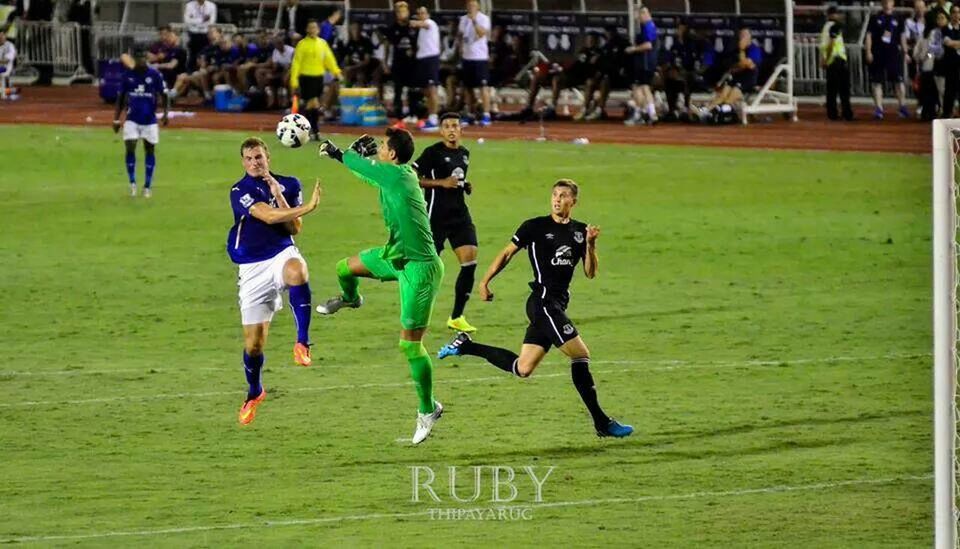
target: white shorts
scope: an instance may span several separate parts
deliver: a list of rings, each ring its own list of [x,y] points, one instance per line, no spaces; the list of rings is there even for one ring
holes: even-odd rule
[[[275,313],[281,309],[283,304],[281,292],[288,288],[283,280],[283,270],[285,263],[293,257],[305,262],[298,249],[294,246],[289,246],[274,257],[260,262],[239,265],[239,273],[238,282],[239,304],[243,325],[252,325],[271,321]]]
[[[156,145],[159,141],[159,127],[157,123],[146,125],[141,125],[126,119],[123,128],[123,141],[142,139],[151,144]]]

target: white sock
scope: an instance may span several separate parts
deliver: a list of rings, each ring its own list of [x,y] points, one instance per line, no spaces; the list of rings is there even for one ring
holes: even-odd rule
[[[654,104],[655,103],[648,103],[647,108],[647,113],[650,118],[653,119],[657,118],[656,108]]]

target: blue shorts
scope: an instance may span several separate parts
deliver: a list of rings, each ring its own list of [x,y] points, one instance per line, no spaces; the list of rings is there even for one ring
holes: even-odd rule
[[[488,85],[490,78],[489,61],[483,60],[481,61],[467,60],[462,61],[461,78],[464,86],[468,88],[473,88],[484,87]]]
[[[438,85],[440,84],[440,56],[417,59],[415,85],[422,88]]]
[[[902,57],[899,55],[889,54],[875,55],[873,63],[869,67],[869,73],[871,82],[875,84],[892,83],[899,83],[903,82],[903,68]]]

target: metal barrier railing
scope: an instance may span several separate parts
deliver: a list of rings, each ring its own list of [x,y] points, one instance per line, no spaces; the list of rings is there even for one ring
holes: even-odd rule
[[[93,78],[84,68],[81,35],[83,29],[78,23],[61,23],[30,21],[19,21],[18,26],[18,39],[17,70],[15,74],[19,81],[31,82],[40,74],[36,67],[52,67],[54,81],[70,84],[77,80]]]

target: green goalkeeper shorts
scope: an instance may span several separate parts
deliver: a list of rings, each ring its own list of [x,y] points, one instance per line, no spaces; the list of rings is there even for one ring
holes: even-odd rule
[[[381,257],[383,248],[379,247],[362,251],[359,255],[360,262],[372,273],[373,277],[383,281],[391,281],[395,280],[399,282],[401,323],[402,329],[411,330],[425,328],[430,324],[433,306],[440,288],[445,268],[438,257],[433,261],[409,261],[401,266]]]

